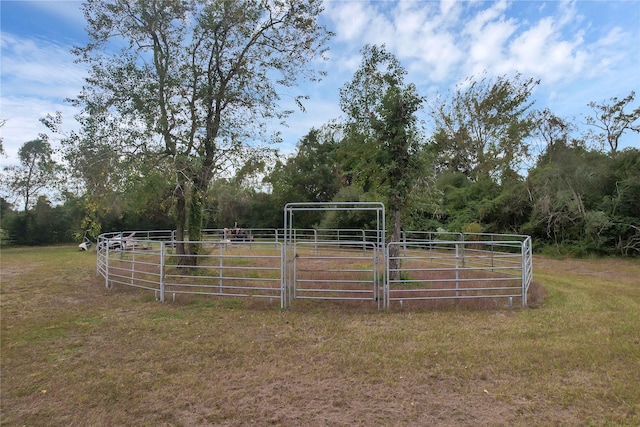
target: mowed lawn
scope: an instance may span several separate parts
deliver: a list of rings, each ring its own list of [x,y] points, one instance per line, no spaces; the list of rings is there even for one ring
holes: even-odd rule
[[[285,311],[265,300],[218,300],[211,298],[178,298],[177,302],[157,303],[152,292],[118,286],[108,291],[95,274],[95,253],[78,252],[75,246],[36,248],[1,248],[0,308],[1,320],[0,424],[4,426],[201,426],[274,426],[481,426],[553,425],[564,426],[640,426],[640,260],[601,259],[559,260],[535,257],[533,279],[546,289],[546,299],[534,308],[492,309],[447,308],[380,312],[368,305],[359,307],[332,302],[298,303]]]

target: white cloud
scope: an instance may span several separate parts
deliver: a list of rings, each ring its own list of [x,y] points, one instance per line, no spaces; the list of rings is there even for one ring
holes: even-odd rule
[[[441,15],[444,17],[452,16],[450,17],[457,17],[460,12],[461,8],[460,7],[460,3],[454,0],[441,0],[439,6]]]
[[[562,0],[559,5],[559,12],[558,25],[561,27],[571,24],[578,24],[584,20],[584,16],[580,15],[577,10],[575,0]]]
[[[86,22],[80,6],[83,0],[44,0],[42,1],[33,1],[31,5],[34,7],[38,8],[47,13],[54,15],[59,20],[63,20],[70,25],[74,25],[82,28]]]
[[[41,97],[51,97],[62,98],[75,96],[85,74],[84,67],[74,63],[74,58],[70,51],[71,46],[60,45],[44,39],[35,39],[23,38],[2,32],[2,62],[1,66],[2,72],[3,94],[12,94],[31,95]]]
[[[481,34],[486,25],[493,21],[503,17],[508,5],[506,1],[503,0],[496,2],[486,9],[482,10],[473,17],[465,26],[465,32],[475,35]]]
[[[635,70],[640,75],[640,51],[636,47],[640,39],[637,25],[625,25],[630,16],[640,16],[640,2],[590,2],[570,0],[530,2],[500,0],[495,2],[442,0],[438,1],[402,0],[397,2],[379,1],[325,1],[329,25],[338,33],[330,55],[335,64],[330,71],[347,82],[360,63],[359,48],[368,43],[385,44],[409,72],[409,79],[429,91],[429,97],[437,91],[442,94],[466,77],[487,71],[489,75],[512,75],[518,71],[525,77],[540,78],[542,84],[535,96],[556,96],[551,101],[562,99],[564,105],[575,105],[576,115],[591,99],[578,98],[589,94],[588,89],[598,85],[600,91],[613,90],[611,76],[626,76],[614,83],[623,92],[634,84],[629,77]],[[545,107],[548,100],[540,99],[537,106]],[[611,93],[622,97],[627,93]]]
[[[65,98],[77,96],[82,86],[85,73],[83,67],[73,62],[74,58],[69,51],[70,47],[39,38],[25,38],[2,32],[1,39],[2,59],[1,68],[2,96],[0,100],[0,117],[7,121],[0,130],[3,140],[3,147],[8,157],[0,157],[0,165],[16,164],[17,160],[16,153],[23,143],[37,138],[40,133],[47,133],[47,129],[38,120],[57,111],[62,111],[66,130],[70,130],[75,123],[73,119],[76,109],[64,102]]]
[[[605,36],[595,42],[594,45],[595,48],[601,48],[608,49],[613,48],[620,45],[621,43],[625,43],[625,39],[628,39],[630,35],[622,30],[620,27],[615,27],[609,30]]]
[[[519,71],[526,75],[530,75],[542,78],[545,83],[552,84],[562,81],[572,80],[585,69],[590,58],[583,46],[583,38],[581,33],[575,34],[572,39],[562,39],[562,32],[558,22],[551,17],[547,17],[542,19],[534,26],[524,31],[518,36],[513,41],[509,46],[509,59],[506,66],[514,71]]]
[[[367,27],[370,23],[372,13],[365,2],[328,2],[324,13],[333,21],[337,40],[343,42],[349,42],[360,39],[365,32]]]
[[[3,147],[8,157],[0,157],[0,166],[17,164],[17,153],[19,149],[25,142],[36,139],[43,133],[51,137],[50,142],[55,149],[59,147],[57,136],[53,136],[43,124],[38,121],[48,114],[54,114],[57,110],[62,113],[63,120],[62,131],[69,132],[76,128],[77,124],[73,118],[77,110],[69,105],[42,98],[8,97],[2,96],[2,112],[0,113],[6,122],[0,130],[3,140]]]
[[[323,17],[335,34],[329,54],[330,62],[321,65],[329,73],[322,84],[302,89],[313,97],[306,104],[308,113],[296,113],[289,121],[291,127],[282,131],[288,143],[295,143],[312,127],[318,127],[339,114],[338,89],[351,78],[361,61],[360,50],[365,44],[386,44],[409,72],[408,78],[432,94],[436,92],[443,94],[455,83],[486,70],[489,74],[500,75],[519,71],[526,77],[540,78],[542,82],[538,95],[549,96],[537,105],[554,107],[561,101],[565,112],[594,100],[627,95],[631,89],[636,89],[640,72],[640,32],[634,18],[640,17],[640,1],[615,1],[599,2],[568,0],[531,2],[509,1],[402,0],[398,1],[326,0]],[[82,66],[73,63],[74,57],[69,53],[70,43],[40,38],[28,38],[2,33],[2,45],[0,118],[9,119],[1,131],[6,149],[11,155],[22,144],[45,130],[37,118],[62,110],[64,122],[70,122],[75,111],[61,100],[78,95],[83,82],[84,72]],[[77,35],[85,24],[77,1],[56,1],[32,2],[37,7],[57,16],[56,25],[69,26],[69,31]],[[0,158],[0,164],[7,164],[10,159]]]
[[[514,13],[514,8],[523,4],[501,2],[495,3],[471,17],[466,23],[462,22],[468,45],[468,58],[463,68],[465,74],[474,75],[486,70],[491,74],[511,74],[519,72],[526,76],[540,78],[544,84],[555,84],[578,80],[602,71],[604,67],[619,62],[621,42],[615,32],[607,34],[618,45],[607,51],[595,48],[605,40],[594,39],[588,43],[584,34],[592,30],[590,22],[582,25],[587,19],[577,11],[576,1],[563,1],[555,4],[557,10],[549,10],[555,3],[543,3],[538,9],[541,15],[531,15],[532,9],[520,10],[521,14]],[[465,39],[457,39],[458,44],[464,45]]]
[[[505,57],[507,53],[505,49],[509,40],[516,31],[518,26],[514,19],[507,19],[502,15],[503,9],[501,7],[487,10],[480,14],[465,27],[465,33],[469,38],[468,58],[466,67],[470,74],[477,74],[487,70],[502,72],[495,68],[500,68],[507,60]]]
[[[441,81],[447,77],[449,70],[461,60],[462,53],[456,44],[454,36],[450,28],[450,18],[455,15],[455,9],[445,9],[446,16],[441,15],[442,3],[440,8],[431,8],[421,2],[409,1],[400,3],[394,12],[394,22],[397,29],[396,34],[391,36],[390,47],[397,52],[399,58],[410,60],[407,67],[410,71],[426,75],[436,81]]]

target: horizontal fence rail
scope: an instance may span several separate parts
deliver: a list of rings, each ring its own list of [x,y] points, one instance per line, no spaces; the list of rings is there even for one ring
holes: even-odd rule
[[[283,268],[282,243],[251,242],[219,243],[196,242],[196,265],[185,266],[185,259],[191,259],[192,255],[179,254],[171,249],[165,256],[163,280],[165,293],[175,294],[187,294],[210,295],[230,297],[247,297],[266,298],[280,301],[283,305],[282,292],[282,274]],[[192,242],[181,242],[191,244]]]
[[[375,242],[379,240],[379,235],[375,230],[353,229],[294,229],[291,238],[293,242],[304,241],[320,242],[335,241],[346,241]],[[285,233],[283,228],[275,228],[271,229],[267,228],[233,228],[231,229],[207,229],[203,230],[203,240],[225,240],[229,242],[242,241],[271,241],[284,243],[284,239]]]
[[[153,291],[157,300],[175,299],[177,295],[206,295],[222,297],[251,297],[279,301],[282,308],[290,306],[295,299],[372,301],[378,308],[411,305],[421,301],[456,299],[463,300],[488,298],[508,299],[509,304],[519,303],[524,307],[527,303],[527,292],[533,279],[533,261],[531,240],[529,236],[403,231],[402,241],[389,243],[380,248],[380,233],[375,230],[341,229],[290,229],[286,234],[283,229],[246,229],[239,233],[223,229],[205,231],[202,242],[175,241],[175,232],[170,230],[105,233],[98,237],[96,270],[108,289],[117,284]],[[190,255],[178,253],[178,247],[191,247]]]
[[[529,267],[531,259],[527,260],[525,247],[529,241],[461,241],[396,242],[387,244],[387,296],[389,304],[397,301],[401,306],[404,302],[420,300],[466,299],[487,298],[508,298],[511,305],[516,300],[521,300],[521,305],[526,306],[526,292],[532,278]]]
[[[131,233],[119,233],[114,235],[100,236],[97,253],[97,273],[104,277],[107,288],[111,288],[115,284],[130,286],[154,291],[158,300],[164,302],[167,295],[171,295],[173,299],[180,294],[207,295],[230,297],[253,297],[277,300],[283,305],[283,244],[276,242],[233,242],[215,241],[183,242],[172,240],[151,240],[130,238],[126,243],[122,243],[122,236],[131,236]],[[178,254],[176,248],[180,243],[191,245],[193,254]]]
[[[293,270],[294,284],[293,299],[367,300],[372,301],[379,301],[379,288],[378,259],[373,242],[343,241],[338,242],[328,241],[323,243],[309,242],[296,242],[294,252],[295,252]]]

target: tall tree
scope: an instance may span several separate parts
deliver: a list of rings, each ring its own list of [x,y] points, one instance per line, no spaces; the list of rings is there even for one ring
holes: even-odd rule
[[[89,116],[104,116],[104,122],[93,120],[98,129],[114,121],[130,132],[122,148],[130,155],[142,156],[148,160],[168,159],[173,177],[177,235],[179,240],[198,240],[201,233],[205,196],[211,182],[233,156],[238,156],[260,139],[267,140],[265,122],[285,118],[290,111],[282,108],[280,96],[282,89],[292,87],[302,78],[314,79],[319,76],[308,64],[322,54],[330,33],[316,21],[323,7],[320,0],[218,0],[214,1],[168,0],[89,0],[84,6],[90,43],[76,51],[80,59],[91,64],[90,78],[77,101]],[[193,255],[197,246],[179,244],[178,252]],[[196,257],[184,257],[185,264],[194,264]],[[304,97],[294,97],[299,106]]]
[[[24,143],[18,152],[18,157],[20,162],[20,166],[10,166],[5,168],[5,173],[7,177],[7,184],[10,191],[19,198],[22,199],[25,213],[30,208],[39,192],[47,188],[52,189],[52,186],[57,182],[56,176],[59,168],[53,158],[53,152],[49,142],[45,139],[37,139]]]
[[[272,186],[272,194],[281,209],[287,202],[330,202],[344,184],[344,180],[337,148],[337,144],[332,126],[324,126],[320,129],[312,129],[297,143],[297,151],[286,160],[277,162],[266,180]],[[300,223],[305,228],[310,228],[320,222],[322,213],[300,212]]]
[[[575,129],[575,125],[567,120],[554,114],[547,108],[537,114],[536,130],[536,134],[544,141],[545,145],[541,147],[538,156],[538,162],[544,158],[548,161],[553,161],[555,152],[569,145],[577,145],[578,141],[571,139],[571,134]]]
[[[403,81],[407,73],[396,58],[382,47],[367,45],[362,50],[363,59],[351,82],[347,83],[340,91],[342,109],[347,115],[346,136],[349,141],[348,145],[355,157],[355,167],[360,171],[367,186],[376,186],[385,197],[393,219],[393,230],[390,241],[401,241],[402,213],[417,179],[424,171],[420,164],[422,158],[419,154],[421,140],[418,130],[417,113],[424,100],[417,92],[416,85]],[[395,274],[399,274],[398,253],[390,253],[392,265],[390,270]],[[399,246],[392,246],[393,250],[399,250]]]
[[[501,180],[518,172],[520,162],[527,157],[526,139],[530,136],[535,127],[535,115],[529,108],[534,104],[530,99],[532,91],[539,82],[532,79],[524,79],[518,74],[512,80],[505,77],[489,78],[485,76],[479,80],[468,78],[463,84],[459,85],[454,95],[449,99],[431,106],[430,114],[434,119],[436,127],[434,148],[439,155],[440,168],[461,172],[474,181],[485,179]]]
[[[281,213],[285,204],[289,202],[329,202],[341,187],[339,163],[336,159],[336,145],[330,128],[325,126],[321,129],[311,129],[297,144],[297,151],[286,159],[276,161],[274,166],[265,180],[271,187],[272,202],[276,205]],[[311,228],[317,225],[322,219],[322,212],[303,211],[297,218],[297,223],[303,228]]]
[[[602,148],[609,147],[611,153],[615,153],[618,151],[620,139],[626,131],[631,131],[636,133],[640,133],[640,105],[630,112],[625,112],[625,109],[635,100],[635,93],[633,90],[629,95],[622,99],[615,97],[610,98],[610,103],[597,104],[596,102],[591,102],[587,105],[592,109],[594,116],[586,116],[586,124],[598,130],[589,133]]]

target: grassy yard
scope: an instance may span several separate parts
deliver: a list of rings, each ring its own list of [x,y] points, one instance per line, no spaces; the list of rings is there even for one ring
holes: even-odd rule
[[[152,292],[116,286],[109,291],[95,275],[95,253],[80,253],[74,247],[0,249],[0,307],[1,321],[0,424],[4,426],[112,426],[116,425],[183,426],[213,425],[352,426],[438,425],[442,426],[515,425],[604,426],[640,426],[640,260],[593,259],[575,260],[534,259],[534,280],[543,285],[547,293],[545,301],[532,309],[468,309],[452,307],[434,310],[393,310],[386,312],[328,302],[295,304],[293,309],[284,310],[263,300],[178,299],[175,303],[158,303]]]

